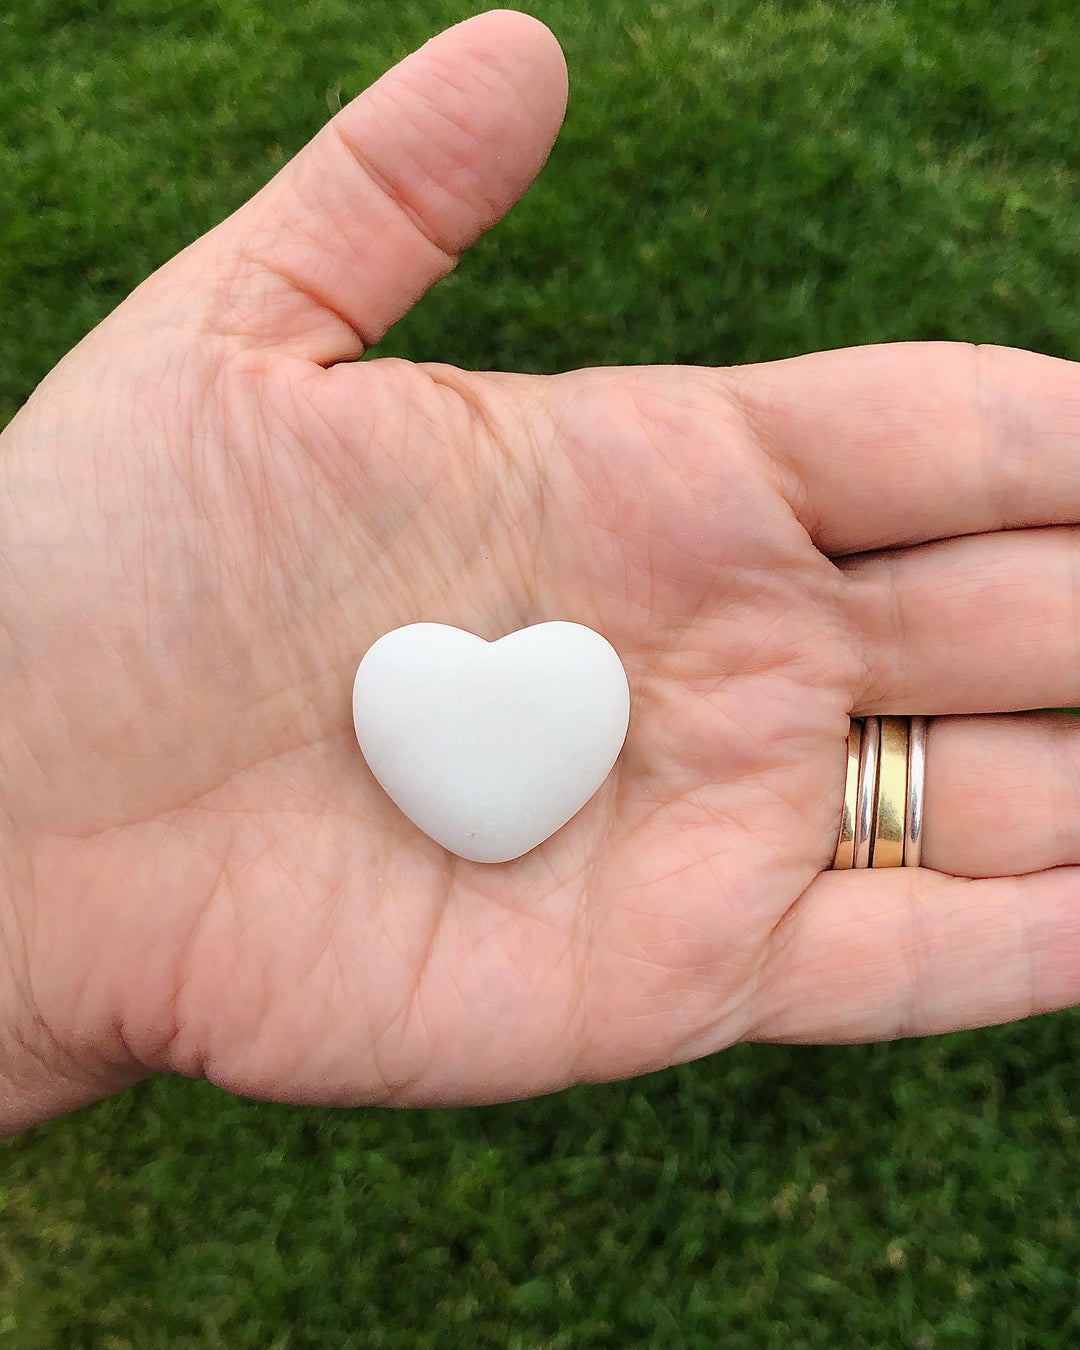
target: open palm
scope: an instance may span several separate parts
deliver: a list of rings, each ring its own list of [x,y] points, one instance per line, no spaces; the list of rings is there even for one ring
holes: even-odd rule
[[[52,373],[4,436],[0,472],[4,806],[11,825],[4,925],[29,1043],[68,1080],[56,1103],[77,1102],[152,1067],[204,1074],[237,1091],[297,1100],[412,1103],[496,1099],[657,1067],[748,1037],[845,1039],[895,1035],[1021,1015],[1074,997],[1076,728],[1046,717],[962,716],[933,723],[925,871],[831,874],[850,715],[873,712],[1000,713],[1073,700],[1076,627],[1069,429],[1075,373],[1045,357],[940,346],[881,347],[736,370],[591,370],[544,378],[355,359],[523,191],[543,161],[562,115],[565,72],[549,33],[525,17],[500,12],[445,33],[353,104],[250,204],[151,278]],[[618,766],[595,799],[553,839],[514,863],[487,867],[455,859],[415,830],[376,786],[354,742],[348,697],[358,657],[387,629],[428,619],[493,637],[552,618],[599,629],[623,658],[632,694],[630,733]]]

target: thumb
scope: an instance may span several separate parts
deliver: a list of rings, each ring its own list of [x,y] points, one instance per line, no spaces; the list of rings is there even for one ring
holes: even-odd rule
[[[457,263],[457,257],[519,199],[546,161],[562,120],[566,102],[566,68],[556,39],[541,22],[514,11],[490,11],[443,32],[393,68],[345,108],[248,203],[166,266],[155,280],[172,281],[172,299],[194,315],[200,329],[238,340],[246,347],[276,347],[324,364],[360,355]]]

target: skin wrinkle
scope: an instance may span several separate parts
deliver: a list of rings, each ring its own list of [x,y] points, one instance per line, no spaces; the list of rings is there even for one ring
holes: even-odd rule
[[[37,971],[48,966],[41,956],[49,954],[50,939],[61,935],[40,932],[38,907],[29,904],[24,907],[24,920],[18,926],[24,935],[23,948],[26,955],[25,986],[34,1029],[37,1034],[26,1046],[50,1076],[58,1071],[67,1076],[70,1084],[97,1080],[103,1091],[115,1090],[136,1078],[131,1064],[125,1066],[109,1045],[94,1044],[92,1054],[87,1056],[86,1033],[72,1032],[72,1027],[78,1025],[79,994],[86,986],[75,981],[63,992],[71,1005],[68,1017],[64,1019],[51,1015],[37,978]],[[37,880],[38,869],[32,845],[27,845],[28,893],[42,893]],[[110,1076],[126,1070],[128,1076],[121,1082],[106,1083]],[[42,1052],[42,1040],[48,1045],[48,1058]],[[63,1022],[68,1023],[66,1036],[60,1026]],[[82,974],[84,981],[91,976],[88,970]],[[125,1052],[123,1042],[117,1042]]]
[[[282,841],[281,832],[267,823],[245,821],[246,831],[242,838],[245,845],[244,856],[228,867],[225,875],[219,877],[213,887],[208,888],[207,907],[213,904],[219,891],[228,892],[229,906],[233,916],[229,931],[234,933],[237,955],[242,955],[248,934],[257,933],[258,922],[267,909],[287,917],[292,913],[297,898],[295,881],[288,862],[283,859],[283,865],[275,870],[273,889],[267,888],[263,894],[260,911],[250,910],[246,914],[236,905],[235,896],[243,887],[239,884],[252,877],[257,881],[266,869],[265,864]],[[327,916],[328,899],[325,893],[320,893],[304,906],[305,919],[317,915]],[[236,845],[237,852],[240,847],[239,839]]]
[[[892,584],[884,598],[885,630],[892,635],[888,647],[888,658],[886,662],[877,662],[878,671],[889,671],[894,687],[905,690],[911,685],[911,674],[909,662],[908,625],[899,588]],[[886,707],[882,704],[878,686],[864,690],[858,707]],[[890,566],[895,567],[895,560],[890,558]]]
[[[292,175],[280,173],[272,186],[284,197],[276,212],[267,210],[263,219],[253,213],[250,222],[244,214],[245,232],[235,235],[224,226],[218,226],[219,243],[213,254],[218,284],[203,294],[203,303],[190,320],[192,331],[201,345],[207,337],[222,339],[240,359],[251,359],[257,352],[280,347],[294,338],[290,330],[282,335],[278,322],[269,325],[274,338],[267,339],[267,299],[299,309],[298,301],[309,300],[317,313],[317,328],[328,331],[323,345],[328,348],[336,345],[355,353],[319,364],[332,364],[341,359],[357,359],[370,344],[358,330],[353,318],[335,306],[334,298],[308,279],[308,273],[291,268],[279,247],[282,219],[303,219],[303,210],[286,210],[285,194],[292,198],[294,208],[303,208]]]
[[[687,972],[709,969],[721,976],[734,974],[759,945],[759,915],[745,908],[738,879],[719,873],[719,860],[708,851],[686,846],[687,861],[684,867],[672,866],[626,894],[641,896],[637,905],[630,904],[618,915],[617,926],[604,929],[592,952],[592,966],[602,976],[601,964],[610,965],[613,957],[617,965],[630,958],[654,971],[660,983],[700,1002],[701,987],[686,979]],[[680,929],[675,948],[691,947],[677,962],[661,958],[659,945],[666,942],[665,932],[676,925]],[[662,904],[662,895],[678,895],[682,891],[688,917],[668,916]],[[689,914],[707,911],[708,924],[690,919]],[[728,990],[733,997],[738,992],[737,979]],[[702,934],[700,940],[694,940],[692,934]]]
[[[569,463],[575,472],[579,489],[587,503],[594,500],[599,508],[608,494],[598,484],[595,488],[585,475],[585,471],[594,472],[601,461],[589,450],[587,429],[580,432],[567,429],[567,413],[565,405],[556,423],[564,439],[581,448]],[[625,510],[619,513],[620,532],[602,519],[593,527],[610,536],[621,558],[626,596],[632,597],[637,589],[637,579],[645,570],[637,571],[633,584],[630,579],[630,558],[634,550],[626,545],[634,540]],[[681,610],[677,619],[669,615],[666,636],[674,646],[684,634],[693,627],[707,602],[707,597],[702,592],[691,611]],[[663,574],[652,553],[653,531],[644,525],[642,535],[649,546],[647,582],[654,593],[658,578]],[[622,479],[616,478],[610,489],[616,498],[625,502]],[[676,547],[671,553],[674,558],[698,561],[693,555],[681,554]],[[640,499],[651,513],[651,500],[643,495]],[[601,482],[608,478],[602,471]]]
[[[429,536],[430,542],[424,545],[433,565],[433,569],[444,578],[443,584],[447,593],[460,585],[459,577],[460,569],[471,561],[469,555],[475,552],[473,544],[463,545],[455,544],[455,558],[444,568],[442,561],[442,552],[445,546],[443,540]],[[423,505],[423,499],[435,485],[432,481],[430,489],[425,478],[425,488],[420,500],[409,509],[409,520],[416,519],[416,513]],[[383,566],[392,572],[395,566],[393,558],[383,554]],[[477,521],[475,529],[481,532],[484,527],[481,521]],[[412,542],[413,551],[416,549],[415,537]]]
[[[924,982],[925,963],[923,953],[933,947],[928,944],[925,920],[918,903],[916,894],[912,892],[908,895],[905,913],[906,920],[898,944],[898,952],[905,975],[901,982],[901,1002],[894,1019],[892,1035],[898,1037],[910,1036],[918,1026],[922,1025],[927,1007],[927,998]]]
[[[31,1057],[32,1063],[39,1068],[47,1068],[47,1061],[35,1043],[44,1036],[54,1056],[59,1056],[62,1062],[69,1062],[69,1057],[52,1035],[34,1001],[28,937],[20,920],[15,898],[19,890],[29,890],[30,861],[25,849],[18,850],[16,833],[9,828],[5,839],[11,842],[11,853],[19,852],[23,854],[18,867],[6,848],[0,857],[2,884],[0,895],[0,951],[10,977],[0,986],[3,1014],[0,1024],[0,1049],[6,1040]],[[23,878],[21,887],[16,879],[17,871]]]
[[[991,469],[995,462],[990,452],[989,418],[987,413],[990,385],[988,381],[987,363],[995,349],[978,344],[964,344],[964,350],[970,353],[974,391],[974,405],[978,411],[973,423],[979,443],[979,461],[984,467],[982,488],[985,495],[996,502],[995,529],[1009,528],[1009,510],[1017,491],[1023,488],[1026,475],[1022,473],[1005,476],[999,473],[996,481],[992,479]]]
[[[550,531],[547,482],[536,437],[535,423],[547,416],[542,406],[536,405],[533,418],[516,417],[513,433],[507,428],[507,419],[494,413],[493,399],[471,397],[469,381],[462,383],[451,368],[428,365],[423,368],[442,388],[453,390],[469,412],[468,439],[472,444],[488,446],[492,461],[485,474],[476,465],[472,478],[501,484],[499,492],[488,499],[487,507],[490,523],[484,531],[485,540],[496,537],[492,525],[499,525],[503,531],[522,513],[520,503],[526,503],[530,529],[511,529],[510,539],[511,549],[520,543],[528,555],[514,562],[513,580],[504,586],[507,596],[519,595],[512,620],[518,628],[535,619],[535,603],[529,599],[529,578],[533,579],[534,594],[538,583],[551,569],[546,565]],[[497,384],[485,379],[481,387],[503,399]],[[486,543],[493,564],[502,551],[494,543]]]
[[[476,110],[502,103],[502,117],[507,124],[515,120],[510,100],[516,101],[518,114],[533,122],[537,112],[521,94],[531,86],[500,60],[500,51],[474,49],[470,63],[430,60],[422,72],[411,69],[394,95],[384,101],[390,125],[401,119],[401,106],[406,102],[426,117],[413,115],[408,124],[408,131],[424,125],[423,148],[433,144],[440,152],[438,170],[420,166],[410,149],[406,151],[406,160],[416,171],[416,182],[428,191],[436,190],[464,206],[469,225],[466,234],[436,239],[438,215],[450,216],[441,201],[438,210],[420,209],[400,181],[392,181],[364,149],[364,139],[349,136],[353,125],[344,118],[333,122],[354,158],[392,201],[403,209],[412,223],[440,250],[454,258],[501,214],[502,184],[473,168],[482,161],[484,127],[478,121]],[[378,119],[383,88],[376,84],[371,95],[371,115]]]
[[[1069,631],[1073,633],[1080,631],[1080,530],[1073,529],[1071,537],[1074,545],[1070,566],[1065,570],[1070,599],[1070,612]],[[1074,705],[1080,704],[1080,669],[1074,664],[1073,696],[1072,701]]]
[[[450,410],[440,421],[456,426],[456,445],[473,447],[466,476],[471,483],[492,485],[480,506],[476,536],[482,543],[491,537],[494,524],[504,527],[520,515],[519,502],[528,502],[530,530],[514,529],[511,534],[511,543],[532,533],[533,539],[531,563],[514,565],[521,578],[540,576],[536,560],[544,533],[544,477],[537,464],[522,463],[521,437],[510,433],[494,409],[492,396],[499,388],[479,375],[466,380],[452,368],[428,362],[419,367],[443,397],[442,408]],[[461,551],[461,563],[471,562],[472,549]],[[500,552],[488,543],[489,553],[496,558]],[[483,463],[478,458],[481,446],[486,453]],[[525,444],[535,444],[530,434],[525,436]],[[454,414],[464,411],[464,423]],[[490,397],[480,397],[479,390],[484,389]],[[515,432],[524,424],[519,419]]]
[[[331,921],[341,907],[346,888],[344,878],[334,885],[320,898],[317,907],[324,917],[321,945],[316,945],[313,949],[308,980],[314,980],[315,975],[329,960],[338,994],[338,1002],[343,1005],[347,1000],[350,988],[350,983],[345,973],[334,925]],[[302,897],[303,886],[299,885],[293,889]],[[321,981],[316,980],[315,985],[317,989]],[[313,906],[308,905],[308,912],[312,911]]]
[[[415,975],[406,985],[401,1002],[396,1011],[385,1020],[382,1030],[372,1034],[368,1051],[381,1087],[379,1098],[386,1106],[403,1105],[429,1074],[433,1058],[433,1039],[428,1030],[424,1015],[422,994],[425,977],[447,909],[451,887],[448,881],[440,904],[432,908],[433,918],[423,950],[415,967]],[[391,1071],[382,1051],[383,1044],[400,1025],[392,1062],[402,1064],[402,1046],[410,1045],[409,1057],[413,1065],[408,1071]],[[425,1047],[418,1053],[417,1045]]]
[[[655,392],[650,391],[648,397],[654,401],[651,407],[647,403],[642,407],[639,393],[637,410],[639,422],[656,428],[652,449],[674,480],[682,482],[687,493],[695,495],[697,485],[684,478],[687,471],[684,454],[681,450],[679,430],[671,414],[675,412],[682,418],[688,409],[683,405],[672,405],[671,401],[662,397],[657,404]],[[742,449],[736,456],[729,451],[725,466],[728,470],[726,486],[730,486],[730,476],[737,466],[744,469]],[[759,485],[756,479],[756,473],[751,473],[755,494]],[[694,555],[686,554],[688,559]]]
[[[341,330],[347,330],[349,336],[339,345],[333,344],[339,354],[318,362],[323,369],[331,369],[340,364],[357,361],[375,346],[384,334],[384,330],[361,328],[357,317],[336,306],[333,297],[322,293],[308,277],[306,272],[293,273],[284,262],[266,258],[261,264],[267,272],[272,270],[290,295],[307,296],[318,308],[321,314],[337,322]],[[322,346],[331,347],[329,337]],[[228,330],[224,330],[224,336],[234,336]]]
[[[595,990],[598,982],[590,976],[596,957],[596,928],[599,909],[598,903],[588,901],[578,906],[575,929],[577,959],[565,1012],[565,1037],[563,1069],[568,1081],[579,1081],[589,1044],[589,1027],[596,1024]],[[597,850],[596,858],[590,870],[587,859],[583,874],[584,894],[590,897],[602,895],[602,891],[597,882],[601,850]]]
[[[274,398],[284,400],[292,418],[281,417],[282,429],[278,434],[277,443],[291,458],[301,481],[315,469],[332,498],[337,500],[341,484],[341,467],[347,464],[354,472],[363,472],[369,449],[377,440],[377,427],[369,428],[361,454],[352,448],[348,435],[336,424],[322,398],[327,382],[322,376],[314,377],[323,367],[312,367],[307,362],[277,362],[267,380],[273,379]],[[305,445],[295,429],[304,427],[309,419],[313,420],[321,432],[320,436],[310,436],[311,446]],[[329,455],[316,453],[324,438],[330,449]],[[297,495],[305,505],[310,505],[310,497]],[[370,413],[370,406],[365,404],[365,412]]]
[[[747,706],[748,696],[765,694],[761,684],[766,675],[782,690],[793,685],[792,693],[800,687],[800,683],[779,670],[730,676],[719,681],[711,697],[703,697],[700,701],[713,729],[713,738],[728,746],[723,779],[717,779],[715,766],[711,763],[703,770],[696,784],[708,787],[732,787],[763,776],[772,766],[762,760],[761,731],[761,705],[768,706],[766,701],[759,697],[758,706],[752,709]],[[778,750],[787,750],[784,737],[777,737],[775,743]],[[787,772],[782,762],[778,767]],[[782,693],[777,701],[784,702]]]
[[[807,905],[796,904],[780,915],[769,936],[764,958],[765,973],[762,980],[762,987],[771,986],[774,992],[764,1011],[758,1011],[746,1033],[751,1041],[783,1041],[788,1038],[783,1027],[789,1019],[789,1004],[792,997],[797,999],[800,995],[797,988],[792,995],[785,979],[785,965],[796,955],[800,945],[800,927],[806,921]],[[868,993],[872,993],[875,1003],[879,1000],[883,983],[879,976],[867,984]],[[845,1043],[843,1026],[831,1026],[827,1034],[838,1043]],[[780,1021],[780,1029],[774,1033],[770,1025]],[[856,954],[860,947],[856,941],[853,945]],[[888,1039],[890,1034],[884,1031],[883,1038]]]
[[[1031,941],[1026,950],[1029,974],[1032,984],[1028,1006],[1031,1015],[1053,1010],[1053,1000],[1039,993],[1057,983],[1046,978],[1045,970],[1041,970],[1042,979],[1035,972],[1035,962],[1038,957],[1041,967],[1051,966],[1057,962],[1068,962],[1068,975],[1074,988],[1080,981],[1080,925],[1075,903],[1076,885],[1072,889],[1072,941],[1063,943],[1051,924],[1047,922],[1046,915],[1027,905],[1020,908],[1019,915],[1028,933],[1038,932],[1038,941]],[[1075,872],[1074,868],[1054,868],[1054,872]],[[1076,851],[1076,839],[1074,834],[1072,857]]]
[[[1072,855],[1080,850],[1080,823],[1080,758],[1080,719],[1073,719],[1064,760],[1057,762],[1065,738],[1061,736],[1058,722],[1044,723],[1045,753],[1042,761],[1049,766],[1057,766],[1057,775],[1061,783],[1060,791],[1056,795],[1068,805],[1056,821],[1055,837],[1058,848],[1057,865],[1068,864]]]
[[[889,980],[878,979],[867,987],[878,991],[896,986],[900,1003],[885,1023],[879,997],[874,1005],[878,1039],[924,1034],[927,1025],[937,1025],[941,1014],[928,990],[941,988],[940,981],[927,981],[928,959],[934,959],[936,943],[927,936],[929,919],[937,907],[927,892],[930,885],[945,882],[957,897],[950,907],[959,931],[963,928],[962,914],[965,907],[982,916],[986,912],[981,898],[970,888],[991,884],[960,878],[939,878],[927,873],[914,876],[904,904],[905,920],[896,943],[888,949]],[[1025,963],[1030,961],[1031,951],[1023,931],[1028,910],[1018,895],[1016,904],[995,903],[988,919],[992,924],[1010,920],[1018,927],[1015,937],[994,944],[1013,954],[1022,952]],[[799,1040],[783,1029],[788,1013],[782,1005],[757,1022],[750,1036],[756,1040]],[[1008,1020],[1047,1010],[1031,999],[1012,994],[994,1009],[995,1017]],[[845,1035],[841,1026],[817,1026],[808,1039],[823,1036],[838,1042],[864,1039],[860,1036]],[[772,983],[776,986],[783,969],[785,928],[779,929],[773,951],[774,970]],[[780,1015],[779,1033],[768,1025]],[[905,975],[896,975],[898,957]],[[1019,879],[1005,879],[1017,890]],[[1014,977],[1011,966],[1007,978],[1011,987]],[[799,922],[792,910],[793,923]],[[883,951],[878,960],[886,959]]]
[[[400,186],[389,179],[366,152],[362,141],[351,137],[344,120],[334,119],[324,130],[332,132],[359,172],[383,199],[395,207],[401,218],[432,251],[433,259],[432,274],[443,278],[456,267],[459,256],[457,251],[436,239],[431,226]],[[400,109],[395,108],[390,111],[395,118],[400,117]]]
[[[976,406],[978,410],[976,421],[979,436],[982,461],[987,467],[983,489],[989,496],[997,498],[996,528],[1004,530],[1024,527],[1028,512],[1029,486],[1032,480],[1032,472],[1040,467],[1032,458],[1030,434],[1015,436],[1011,423],[1008,429],[1008,443],[1013,453],[1007,461],[1011,471],[1005,475],[999,472],[996,481],[990,475],[994,460],[990,450],[993,421],[989,413],[992,394],[997,392],[997,371],[993,368],[1001,362],[1004,349],[984,344],[971,344]],[[1027,433],[1031,428],[1031,414],[1026,408],[1022,413]],[[1013,416],[1016,412],[1015,403],[1009,411]]]
[[[1030,689],[1030,703],[1068,703],[1074,664],[1068,651],[1069,636],[1080,622],[1071,602],[1078,576],[1071,564],[1077,532],[1067,526],[1012,531],[985,539],[962,538],[933,542],[890,553],[866,554],[847,562],[848,591],[854,624],[864,632],[864,666],[880,673],[878,686],[863,689],[859,706],[865,710],[909,710],[922,686],[943,681],[933,673],[949,661],[949,651],[933,637],[940,622],[954,630],[977,611],[985,615],[979,642],[990,643],[999,633],[1007,635],[1019,669],[1025,668],[1024,650],[1060,652],[1058,660],[1041,662],[1041,690]],[[1016,693],[1002,689],[1002,707],[1020,702]],[[1039,594],[1031,594],[1031,577],[1038,574],[1044,582]],[[998,549],[996,569],[989,568],[994,555],[986,551],[992,539]],[[966,678],[983,682],[976,662]]]
[[[588,938],[581,936],[589,931],[588,906],[583,906],[579,909],[573,932],[568,934],[563,960],[568,967],[568,972],[564,985],[568,992],[560,1020],[560,1034],[556,1070],[565,1082],[570,1082],[580,1057],[581,1048],[587,1042],[588,1014],[586,983],[589,957]]]
[[[157,1045],[147,1044],[145,1028],[139,1025],[139,1021],[131,1021],[125,1008],[121,1007],[114,1014],[111,1032],[115,1043],[121,1046],[131,1065],[139,1067],[136,1077],[141,1077],[157,1066],[165,1064],[167,1051],[179,1033],[174,1015],[170,1017],[167,1008],[165,1020],[159,1034],[162,1038]],[[156,942],[147,959],[159,949],[170,949],[175,947],[175,941],[171,939]],[[167,831],[163,831],[158,846],[167,835]],[[175,1003],[171,1005],[175,1014]]]
[[[81,832],[56,830],[48,837],[60,841],[77,841],[85,843],[95,840],[105,841],[109,835],[134,825],[158,823],[168,824],[193,811],[204,810],[212,814],[219,813],[221,808],[214,799],[225,795],[256,768],[266,770],[275,762],[314,748],[318,741],[301,739],[275,750],[263,749],[248,763],[240,765],[229,778],[197,790],[192,797],[172,802],[148,815],[136,815],[105,825],[93,826]],[[268,700],[279,695],[276,690],[264,696]]]
[[[241,972],[254,971],[259,983],[262,1013],[254,1019],[247,1059],[257,1060],[260,1040],[273,1026],[274,999],[267,981],[267,965],[265,960],[252,960],[248,953],[256,950],[259,920],[252,913],[245,924],[242,906],[238,905],[236,898],[241,891],[240,881],[247,873],[258,877],[274,854],[279,843],[278,831],[263,829],[261,846],[228,873],[219,889],[227,891],[233,918],[228,930],[232,935],[234,947],[234,967]],[[275,877],[275,900],[286,923],[292,916],[298,894],[302,889],[287,869],[278,868]],[[322,894],[316,903],[307,906],[307,915],[320,914],[324,925],[333,919],[333,895]],[[322,967],[318,957],[313,957],[305,971],[295,974],[296,986],[301,990],[310,983],[315,970]],[[235,1061],[238,1073],[245,1057],[242,1050]],[[310,998],[302,998],[301,1006],[310,1004]],[[256,1075],[250,1070],[251,1081],[256,1081]]]
[[[393,1027],[399,1023],[407,1030],[413,1019],[417,1020],[422,1029],[426,1027],[423,1012],[422,990],[429,973],[432,957],[439,943],[440,936],[451,902],[456,862],[449,860],[443,870],[445,880],[437,901],[429,906],[429,916],[425,939],[414,961],[415,975],[406,985],[400,1007],[387,1021],[385,1030],[375,1038],[372,1052],[378,1061],[378,1047]],[[431,1037],[425,1035],[427,1047],[426,1064],[431,1062]],[[387,1086],[395,1081],[380,1068],[380,1077]],[[423,1075],[421,1070],[414,1079],[414,1085]]]
[[[855,692],[869,676],[866,645],[861,639],[849,602],[849,579],[831,560],[823,559],[824,563],[819,599],[823,612],[823,627],[826,633],[829,650],[835,655],[839,686],[846,694],[848,708],[844,711],[850,716],[856,704]]]
[[[878,646],[868,634],[873,615],[880,610],[864,597],[865,587],[859,570],[855,569],[845,575],[840,590],[845,602],[842,606],[851,640],[858,653],[859,667],[857,675],[854,671],[851,696],[852,716],[863,716],[880,708],[874,684],[878,677],[875,671],[884,669],[889,662],[877,656]],[[890,587],[890,593],[886,598],[894,627],[897,620],[895,594]]]
[[[282,284],[290,298],[305,297],[318,307],[322,327],[329,321],[333,329],[319,345],[335,351],[334,357],[325,357],[317,363],[322,369],[330,369],[337,365],[357,361],[376,344],[383,334],[362,330],[356,318],[337,306],[332,296],[320,293],[302,272],[293,273],[284,261],[274,261],[268,257],[262,264],[265,270],[270,271]],[[243,339],[243,334],[233,332],[220,324],[214,331],[223,336]]]
[[[332,293],[335,287],[335,259],[350,255],[366,261],[365,255],[370,256],[376,267],[378,258],[389,253],[395,246],[395,230],[405,216],[425,245],[431,245],[438,256],[433,271],[436,276],[452,270],[457,261],[435,245],[411,218],[404,204],[377,182],[372,168],[358,164],[339,117],[327,129],[328,136],[360,172],[356,199],[366,196],[362,189],[365,183],[395,209],[389,214],[376,210],[377,221],[369,218],[373,213],[363,213],[350,203],[345,209],[337,208],[335,199],[341,185],[339,172],[325,170],[319,174],[309,174],[304,185],[311,200],[301,199],[298,183],[293,186],[294,219],[303,219],[306,213],[313,224],[303,242],[320,261],[327,278],[317,286],[321,293]],[[367,341],[364,333],[358,333],[367,351],[384,335],[384,327]],[[269,236],[280,246],[281,227]],[[361,243],[354,233],[362,224],[364,232]],[[315,273],[312,268],[307,274],[309,286]],[[330,314],[338,314],[337,307],[330,305]],[[351,326],[343,313],[341,321]]]
[[[986,499],[988,484],[992,484],[991,498],[996,491],[1000,475],[990,479],[987,474],[1001,469],[1001,460],[995,461],[989,453],[990,442],[985,401],[980,405],[981,390],[976,386],[981,378],[977,367],[989,359],[983,351],[976,357],[972,344],[941,344],[943,353],[949,353],[959,375],[952,385],[961,391],[950,395],[950,408],[966,408],[966,435],[957,436],[958,447],[955,458],[960,465],[971,459],[983,468],[980,491],[974,492],[965,487],[965,493],[974,501]],[[901,429],[894,429],[895,410],[885,406],[881,408],[878,454],[887,449],[916,465],[912,480],[920,481],[929,470],[916,464],[914,445],[898,439]],[[910,545],[940,536],[940,532],[928,535],[921,532],[909,537],[874,540],[870,547]],[[807,520],[813,539],[829,553],[856,552],[850,548],[832,548],[822,536],[829,530],[819,520],[816,526]],[[794,468],[799,464],[795,446],[787,452]],[[995,361],[1001,361],[1001,353],[1008,349],[988,348]],[[997,528],[992,521],[984,521],[975,528],[981,530]],[[940,406],[927,409],[927,416],[941,417]],[[948,462],[935,458],[932,466],[948,468]],[[905,347],[919,344],[894,344],[892,349],[902,352]],[[812,487],[804,475],[799,475],[808,491]],[[1005,482],[1014,483],[1015,473],[1006,476]],[[975,441],[981,448],[973,450],[968,441]],[[796,364],[815,358],[795,358]],[[942,488],[948,494],[947,479]],[[1021,488],[1027,486],[1026,482],[1015,485]],[[866,398],[865,391],[860,391],[861,397]],[[1011,486],[1002,490],[1011,493]],[[888,347],[877,351],[890,351]]]
[[[931,864],[948,857],[951,870],[985,876],[999,871],[1016,872],[1069,864],[1079,852],[1080,788],[1076,771],[1080,740],[1080,720],[1069,714],[1023,714],[1000,718],[954,718],[937,720],[933,725],[933,761],[928,760],[928,798],[933,795],[933,809],[924,843],[924,854]],[[1031,781],[1017,781],[989,798],[985,786],[996,781],[1009,784],[1010,764],[1020,761],[1030,766]],[[996,844],[993,854],[974,843],[989,831],[995,832]],[[1009,836],[1002,838],[1002,821],[1010,823]]]
[[[201,936],[214,910],[216,898],[224,888],[228,879],[230,863],[227,847],[218,857],[216,881],[210,885],[204,901],[189,906],[189,918],[175,963],[175,974],[156,1063],[140,1060],[149,1068],[162,1068],[194,1078],[208,1077],[208,1048],[192,1040],[191,1029],[195,1023],[187,1007],[196,969],[195,963]]]
[[[761,390],[753,393],[747,380],[734,379],[728,382],[725,392],[741,415],[748,437],[764,454],[775,475],[775,486],[809,540],[816,548],[821,532],[821,522],[813,512],[811,488],[798,471],[796,462],[785,454],[769,418],[764,411],[770,403],[769,390],[781,381],[780,371],[774,364],[752,365],[745,372]]]

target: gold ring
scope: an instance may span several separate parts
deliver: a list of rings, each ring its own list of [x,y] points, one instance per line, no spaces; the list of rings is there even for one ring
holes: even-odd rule
[[[855,836],[858,804],[859,769],[862,729],[861,723],[853,720],[850,724],[847,742],[847,764],[844,796],[839,835],[832,867],[837,870],[847,870],[854,867]]]
[[[906,717],[886,716],[881,718],[879,761],[869,865],[874,868],[900,867],[903,863],[908,792],[908,721]]]
[[[876,799],[881,722],[879,717],[869,717],[864,720],[861,739],[859,763],[859,776],[853,864],[854,868],[867,868],[870,864],[870,856],[873,839],[874,809]]]

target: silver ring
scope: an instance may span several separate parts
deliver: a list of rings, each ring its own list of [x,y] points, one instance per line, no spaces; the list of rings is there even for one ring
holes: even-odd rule
[[[926,716],[911,716],[909,728],[906,819],[903,863],[904,867],[919,867],[921,859],[927,723]]]
[[[860,754],[858,802],[855,835],[854,868],[865,868],[869,866],[873,834],[873,817],[877,786],[881,728],[880,717],[872,716],[864,719]]]

